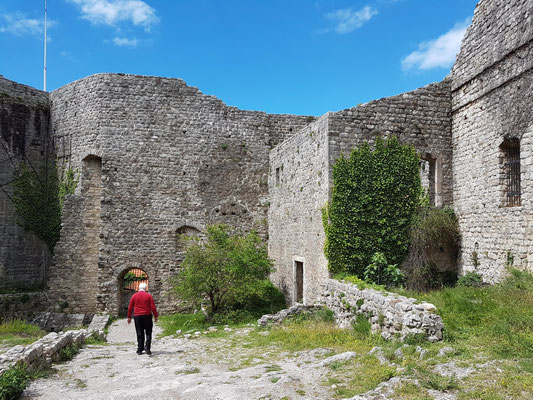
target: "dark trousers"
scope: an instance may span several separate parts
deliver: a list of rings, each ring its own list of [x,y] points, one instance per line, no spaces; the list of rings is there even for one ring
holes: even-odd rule
[[[141,315],[139,316],[134,316],[134,321],[136,330],[138,347],[138,351],[143,351],[145,347],[146,349],[150,350],[151,346],[152,333],[153,325],[152,319],[152,315]],[[145,340],[145,331],[146,333],[146,343]]]

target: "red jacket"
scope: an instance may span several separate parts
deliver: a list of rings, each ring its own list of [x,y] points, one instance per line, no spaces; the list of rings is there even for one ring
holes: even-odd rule
[[[134,309],[134,316],[147,315],[154,315],[157,319],[158,315],[156,308],[153,298],[149,293],[140,290],[133,295],[130,301],[128,309],[128,318],[131,318],[132,314],[132,310]]]

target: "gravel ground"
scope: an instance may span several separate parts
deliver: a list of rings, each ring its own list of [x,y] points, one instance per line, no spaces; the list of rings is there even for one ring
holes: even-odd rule
[[[320,364],[323,360],[322,354],[303,352],[294,357],[278,357],[273,363],[266,354],[255,356],[250,349],[244,347],[234,348],[230,340],[222,338],[215,340],[199,336],[191,339],[181,338],[171,338],[155,339],[152,346],[153,356],[135,354],[135,328],[124,320],[119,320],[110,327],[107,345],[91,345],[84,348],[69,362],[54,365],[58,372],[49,378],[32,381],[24,393],[21,399],[189,399],[247,399],[293,399],[331,399],[331,393],[323,383],[326,371]],[[248,330],[235,331],[236,335],[247,335]],[[160,331],[156,325],[154,334]]]

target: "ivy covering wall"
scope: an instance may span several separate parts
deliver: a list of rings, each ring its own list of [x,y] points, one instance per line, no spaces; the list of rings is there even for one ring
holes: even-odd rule
[[[333,167],[333,186],[331,200],[323,209],[323,222],[326,236],[325,251],[329,269],[334,274],[339,273],[354,274],[363,278],[365,269],[372,261],[372,256],[378,252],[383,253],[390,264],[401,264],[408,252],[410,224],[423,197],[419,166],[420,157],[413,147],[406,145],[401,145],[395,137],[391,137],[386,142],[378,137],[373,150],[367,142],[352,151],[348,159],[341,155]]]
[[[74,193],[78,180],[76,172],[70,168],[60,169],[54,163],[50,163],[37,170],[25,163],[21,163],[17,176],[12,185],[13,189],[13,198],[18,224],[33,233],[47,244],[51,252],[59,239],[61,224],[61,212],[66,196]]]

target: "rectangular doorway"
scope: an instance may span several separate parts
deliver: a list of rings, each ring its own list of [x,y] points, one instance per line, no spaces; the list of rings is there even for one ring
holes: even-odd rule
[[[304,276],[304,263],[300,261],[295,261],[295,267],[296,289],[296,299],[295,299],[297,303],[303,303],[304,292],[303,288]]]

